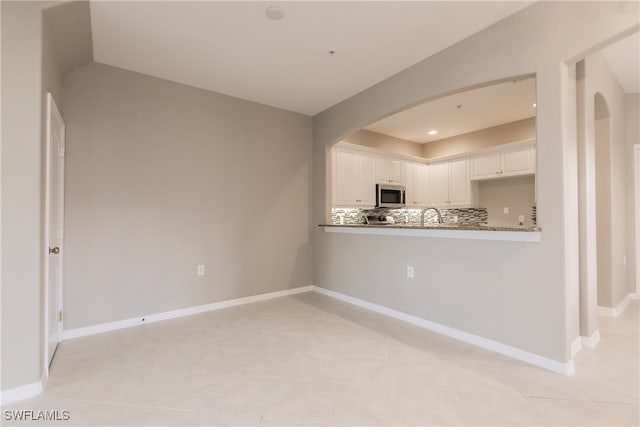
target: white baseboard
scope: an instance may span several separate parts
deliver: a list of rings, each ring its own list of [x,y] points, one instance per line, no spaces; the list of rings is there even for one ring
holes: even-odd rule
[[[85,336],[97,334],[159,321],[177,318],[230,307],[262,301],[285,296],[311,291],[313,286],[304,286],[296,288],[245,297],[202,305],[160,313],[153,314],[85,327],[67,330],[63,332],[63,340],[67,340]]]
[[[621,315],[626,309],[631,300],[638,299],[638,293],[628,293],[622,301],[614,308],[599,306],[597,308],[597,314],[601,316],[610,317],[617,317]]]
[[[571,347],[571,358],[573,359],[578,352],[582,349],[582,338],[583,337],[579,336],[572,342]]]
[[[561,362],[551,359],[472,334],[401,312],[320,287],[313,286],[314,291],[339,300],[403,321],[480,347],[524,361],[551,371],[565,375],[572,375],[575,371],[573,360],[566,362]]]
[[[599,329],[598,329],[589,337],[584,337],[586,336],[581,337],[582,345],[582,346],[587,348],[592,349],[596,347],[600,340],[600,336]]]
[[[4,406],[11,403],[40,395],[43,391],[47,379],[44,374],[39,381],[3,391],[0,394],[0,405]]]

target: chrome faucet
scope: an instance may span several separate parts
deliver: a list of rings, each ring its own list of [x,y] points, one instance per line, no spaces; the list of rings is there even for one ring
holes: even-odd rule
[[[424,216],[426,212],[430,210],[434,210],[436,212],[437,216],[438,223],[442,224],[443,222],[442,216],[440,211],[438,208],[434,207],[427,207],[422,210],[421,219],[422,226],[426,225],[425,224],[425,220]]]

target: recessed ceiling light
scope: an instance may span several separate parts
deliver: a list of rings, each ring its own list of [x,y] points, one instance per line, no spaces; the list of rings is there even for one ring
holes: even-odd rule
[[[438,131],[436,130],[429,130],[428,133],[428,135],[434,135],[438,134]]]
[[[272,6],[267,8],[265,12],[267,16],[268,17],[273,20],[279,20],[283,18],[284,14],[284,12],[282,8],[277,6]]]

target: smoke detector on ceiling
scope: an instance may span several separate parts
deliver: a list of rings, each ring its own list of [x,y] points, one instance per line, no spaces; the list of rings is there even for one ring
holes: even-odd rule
[[[268,17],[272,20],[279,20],[283,18],[284,14],[284,12],[282,8],[278,6],[272,6],[267,8],[265,12],[267,16]]]

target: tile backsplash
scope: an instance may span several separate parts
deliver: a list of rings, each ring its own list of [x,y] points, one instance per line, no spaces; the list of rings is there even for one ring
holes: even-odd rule
[[[342,224],[341,219],[344,218],[344,224],[361,224],[365,222],[364,215],[391,215],[394,219],[395,223],[417,225],[421,224],[422,209],[350,209],[332,208],[332,224]],[[482,207],[477,207],[473,208],[445,208],[439,209],[444,223],[454,223],[457,216],[458,223],[486,223],[488,219],[487,210]],[[425,223],[437,223],[437,217],[435,211],[430,210],[425,213]]]

